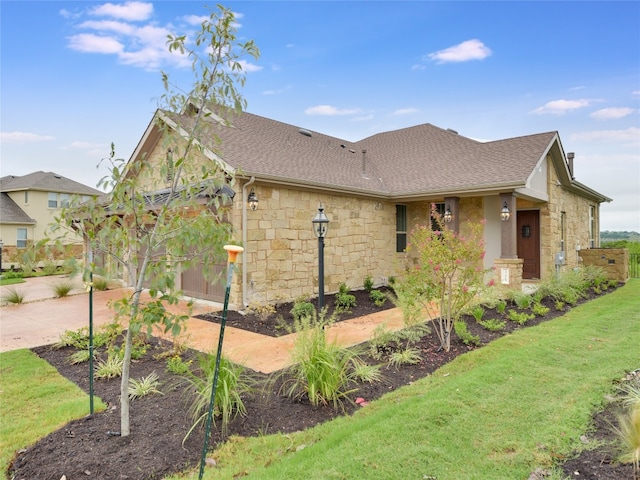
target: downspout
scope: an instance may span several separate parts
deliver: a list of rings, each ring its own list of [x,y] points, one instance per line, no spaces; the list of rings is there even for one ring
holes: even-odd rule
[[[248,252],[247,243],[247,201],[246,203],[247,196],[246,189],[255,182],[255,177],[252,176],[249,182],[244,184],[242,190],[242,244],[245,249],[242,258],[242,308],[244,309],[248,306],[247,281],[247,256]]]

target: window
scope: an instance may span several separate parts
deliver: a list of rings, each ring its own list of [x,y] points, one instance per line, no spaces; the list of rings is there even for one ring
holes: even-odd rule
[[[17,237],[16,246],[18,248],[26,248],[27,246],[27,229],[25,228],[17,228],[17,232],[16,239]]]
[[[439,216],[442,222],[442,217],[444,216],[445,210],[445,204],[443,203],[437,203],[433,204],[435,207],[435,211]],[[433,231],[437,231],[441,230],[441,228],[436,220],[432,214],[430,212],[431,220],[431,228]]]
[[[169,183],[173,181],[174,177],[174,170],[173,153],[171,149],[168,149],[166,153],[166,175],[165,179],[167,183]]]
[[[60,205],[62,208],[66,208],[69,207],[70,199],[70,195],[61,193],[60,196]]]
[[[406,250],[407,242],[407,209],[406,205],[396,205],[396,252],[403,252]]]
[[[51,208],[56,208],[58,207],[57,194],[58,193],[50,192],[48,194],[48,207]]]
[[[595,216],[595,206],[590,205],[589,208],[589,243],[591,248],[595,248],[596,231],[595,226],[596,219]]]
[[[28,204],[29,202],[29,193],[30,192],[26,191],[24,193],[24,204]]]

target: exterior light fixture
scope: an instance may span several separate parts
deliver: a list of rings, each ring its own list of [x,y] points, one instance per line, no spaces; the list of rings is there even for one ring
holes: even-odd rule
[[[452,212],[449,207],[450,206],[447,206],[444,213],[443,217],[443,221],[446,223],[450,223],[452,220]]]
[[[329,220],[324,213],[324,209],[321,203],[317,215],[313,218],[312,223],[314,235],[318,238],[319,266],[318,286],[319,290],[318,303],[318,310],[321,311],[324,306],[324,239],[327,233]]]
[[[510,219],[511,213],[507,205],[507,204],[506,200],[504,203],[500,214],[502,222],[503,221],[507,221]]]
[[[255,193],[254,189],[252,189],[249,194],[247,198],[247,201],[250,208],[253,211],[257,210],[259,202],[257,195]]]

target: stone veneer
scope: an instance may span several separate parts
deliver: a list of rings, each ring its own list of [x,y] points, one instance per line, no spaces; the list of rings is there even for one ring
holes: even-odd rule
[[[589,249],[581,250],[580,253],[584,265],[594,266],[602,268],[607,274],[608,278],[619,282],[626,282],[629,278],[629,253],[628,249],[609,249],[597,248],[595,249]]]

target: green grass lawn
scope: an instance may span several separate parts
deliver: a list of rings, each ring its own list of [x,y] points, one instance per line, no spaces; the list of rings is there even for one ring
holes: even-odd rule
[[[28,350],[23,349],[0,354],[0,468],[5,471],[15,452],[34,443],[40,438],[59,428],[73,419],[80,418],[89,413],[89,397],[81,389],[58,374],[54,368]],[[101,410],[105,407],[100,400],[96,399],[95,410]]]
[[[10,285],[22,283],[25,283],[25,280],[22,278],[0,278],[0,286]]]
[[[558,455],[566,455],[583,446],[578,438],[587,431],[591,414],[603,405],[604,397],[612,388],[612,383],[626,371],[640,367],[640,281],[632,280],[623,288],[572,310],[561,318],[510,335],[463,356],[426,378],[375,401],[351,417],[342,418],[302,433],[233,440],[212,455],[219,466],[206,469],[205,479],[255,478],[260,479],[360,479],[364,478],[387,479],[526,479],[536,467],[551,468]],[[187,478],[197,478],[196,472]],[[553,478],[561,478],[557,471]]]
[[[626,371],[640,367],[640,280],[630,280],[627,285],[610,294],[573,309],[561,318],[504,337],[445,366],[429,377],[389,394],[365,407],[354,416],[341,418],[304,432],[247,438],[233,438],[212,455],[219,466],[206,468],[205,478],[296,479],[466,479],[509,480],[525,478],[537,467],[550,468],[558,455],[565,455],[582,445],[579,439],[587,430],[591,414],[601,406],[614,381]],[[88,397],[74,385],[63,379],[47,364],[26,350],[0,354],[0,395],[2,422],[0,429],[0,460],[4,469],[14,450],[32,443],[72,418],[78,418],[88,413]],[[184,476],[171,478],[198,478],[197,468]]]

